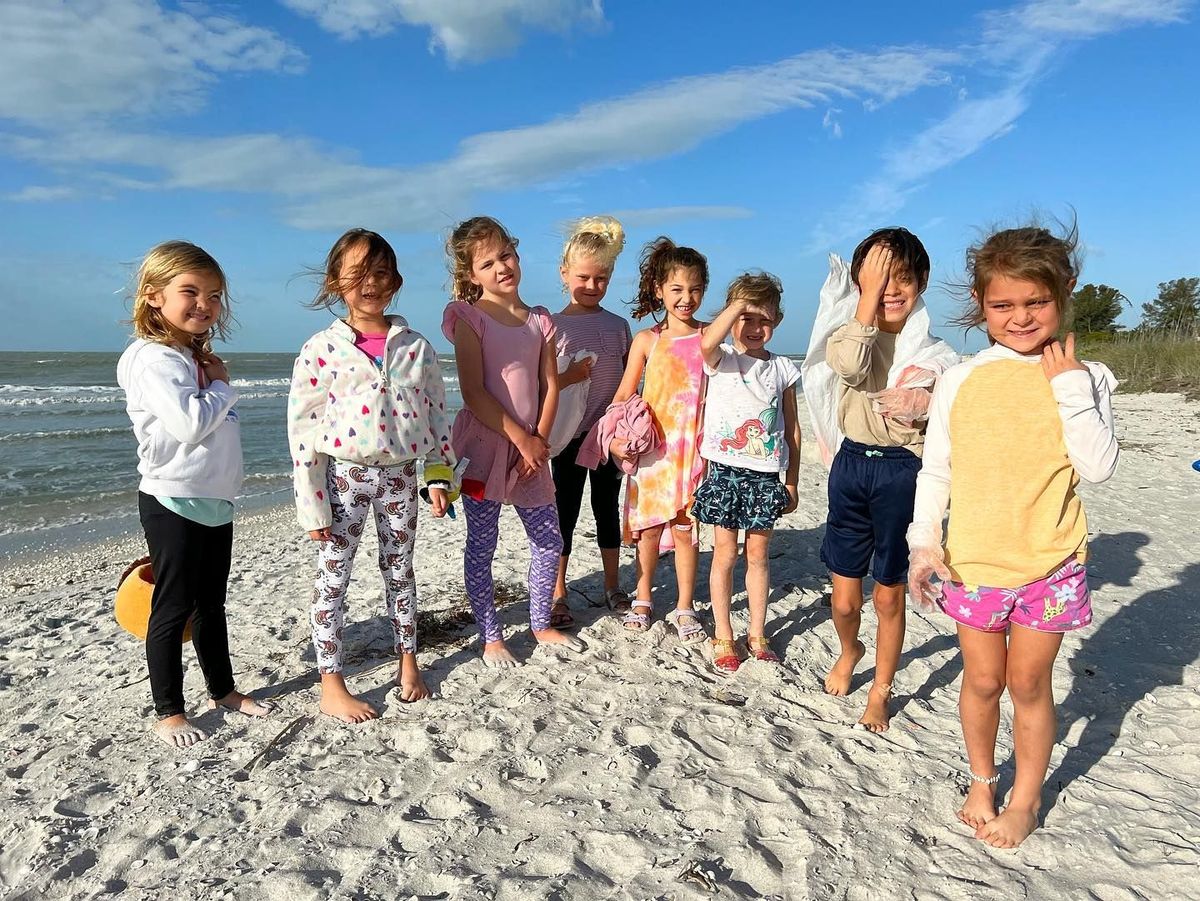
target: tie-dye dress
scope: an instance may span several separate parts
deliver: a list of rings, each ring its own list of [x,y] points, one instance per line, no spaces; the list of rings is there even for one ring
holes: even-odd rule
[[[641,395],[653,413],[664,440],[656,450],[639,458],[637,472],[630,476],[626,497],[624,539],[631,543],[646,529],[669,523],[680,511],[689,509],[703,473],[704,463],[699,453],[705,380],[700,333],[672,339],[663,333],[663,325],[655,326],[656,341],[647,359]],[[664,550],[673,547],[672,528],[663,529],[660,548]],[[697,540],[693,528],[692,541]]]

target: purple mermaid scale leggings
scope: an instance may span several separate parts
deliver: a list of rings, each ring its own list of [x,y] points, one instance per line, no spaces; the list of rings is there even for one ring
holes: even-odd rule
[[[503,632],[496,610],[492,566],[498,539],[498,525],[501,503],[493,501],[472,499],[464,495],[462,499],[467,521],[467,539],[464,560],[465,582],[470,603],[483,643],[502,640]],[[563,543],[559,528],[556,505],[550,505],[515,508],[524,526],[530,545],[530,563],[528,573],[528,586],[531,628],[537,632],[550,626],[553,587]]]

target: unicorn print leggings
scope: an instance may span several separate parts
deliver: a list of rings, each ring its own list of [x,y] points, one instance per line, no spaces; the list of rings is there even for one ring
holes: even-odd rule
[[[495,501],[477,500],[463,495],[462,499],[467,521],[467,541],[464,559],[465,581],[469,600],[483,643],[501,640],[503,635],[495,604],[492,565],[498,539],[498,523],[501,504]],[[549,628],[551,615],[551,600],[562,544],[556,506],[551,504],[535,507],[515,507],[524,526],[530,545],[530,561],[528,576],[531,628],[537,632]]]
[[[354,560],[369,511],[374,510],[378,542],[378,564],[383,577],[388,614],[394,631],[396,653],[414,653],[416,649],[415,615],[417,598],[413,568],[413,551],[417,522],[417,469],[415,460],[394,466],[367,466],[331,460],[328,469],[327,488],[332,510],[331,541],[320,542],[319,563],[310,615],[319,673],[326,674],[341,673],[346,596]]]

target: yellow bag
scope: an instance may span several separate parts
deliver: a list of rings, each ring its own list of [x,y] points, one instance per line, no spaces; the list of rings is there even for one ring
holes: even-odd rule
[[[140,640],[145,641],[148,627],[154,583],[154,578],[149,557],[144,557],[133,562],[122,574],[115,597],[114,614],[119,625]],[[185,644],[191,640],[191,619],[185,626],[182,640]]]

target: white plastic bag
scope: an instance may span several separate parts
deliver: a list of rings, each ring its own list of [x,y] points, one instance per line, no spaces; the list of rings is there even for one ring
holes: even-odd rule
[[[590,378],[566,387],[559,392],[558,405],[556,416],[549,440],[551,456],[557,456],[576,435],[586,410],[590,382]],[[594,364],[598,359],[598,355],[591,351],[580,350],[574,356],[560,355],[557,359],[558,372],[563,373],[572,363],[589,357]]]

